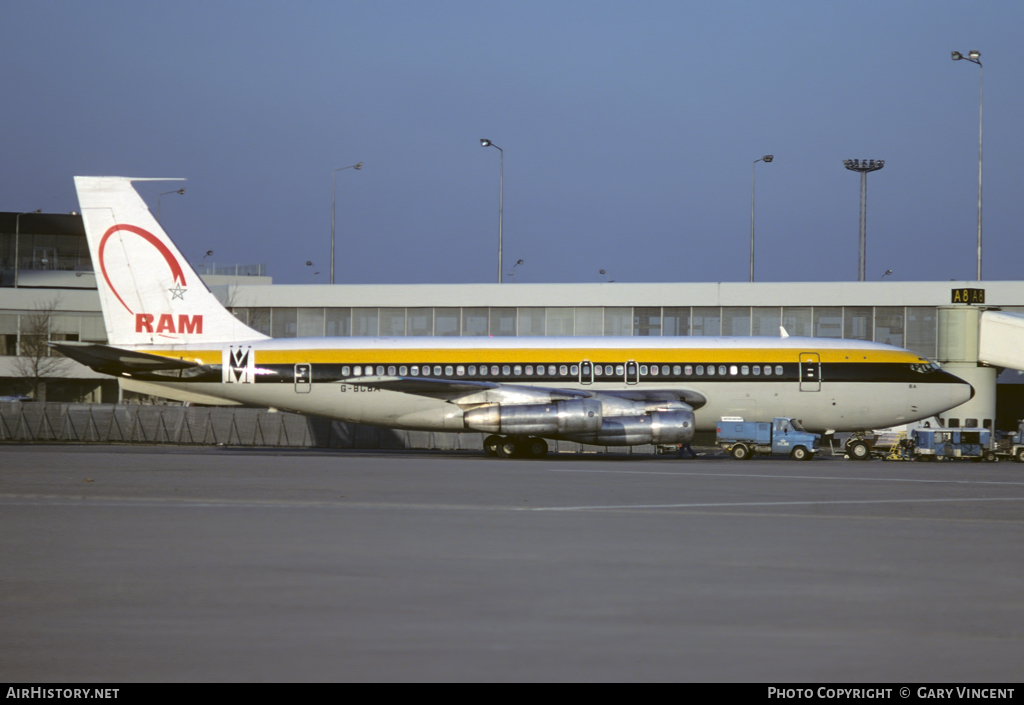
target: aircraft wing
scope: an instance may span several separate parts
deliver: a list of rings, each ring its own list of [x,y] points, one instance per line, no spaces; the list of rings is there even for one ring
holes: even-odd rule
[[[705,405],[707,400],[704,395],[694,390],[677,389],[673,390],[628,390],[591,392],[583,390],[478,381],[394,376],[371,376],[343,380],[349,383],[443,400],[466,407],[492,403],[513,404],[542,403],[574,399],[612,397],[619,400],[655,403],[683,403],[695,409]]]
[[[57,350],[64,355],[101,373],[116,375],[126,372],[135,373],[186,369],[200,366],[197,362],[171,358],[118,348],[106,345],[65,341],[49,343],[49,346]]]

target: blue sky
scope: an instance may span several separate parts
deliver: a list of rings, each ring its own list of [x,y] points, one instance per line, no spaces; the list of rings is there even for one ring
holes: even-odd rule
[[[868,176],[868,280],[892,268],[896,280],[975,279],[979,67],[950,59],[950,52],[978,49],[985,67],[984,279],[1018,279],[1021,256],[1024,65],[1018,51],[1024,4],[1017,2],[461,2],[37,2],[5,4],[5,65],[0,210],[77,211],[73,175],[187,176],[186,195],[162,197],[162,221],[183,252],[195,261],[212,248],[217,263],[265,263],[277,283],[327,282],[329,267],[332,169],[362,161],[364,169],[338,172],[337,283],[493,282],[497,276],[498,151],[479,147],[489,137],[504,150],[504,260],[519,282],[561,282],[616,281],[746,281],[749,273],[751,163],[769,153],[776,161],[757,165],[757,281],[843,281],[857,279],[860,176],[842,168],[844,158],[886,159],[885,169]],[[139,188],[150,203],[177,184],[143,184]]]

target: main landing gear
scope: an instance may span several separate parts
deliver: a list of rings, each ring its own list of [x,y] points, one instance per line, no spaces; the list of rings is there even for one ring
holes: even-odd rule
[[[485,437],[483,444],[486,454],[493,457],[510,458],[522,458],[539,459],[545,457],[548,452],[548,445],[546,439],[533,437],[506,437],[495,435]]]

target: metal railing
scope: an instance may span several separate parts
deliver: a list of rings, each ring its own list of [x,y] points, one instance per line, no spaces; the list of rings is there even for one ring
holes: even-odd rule
[[[398,450],[402,449],[482,451],[483,435],[479,433],[433,432],[396,430],[263,409],[114,404],[2,402],[0,406],[0,443],[122,443],[280,447],[301,447]],[[648,454],[656,452],[654,446],[607,449],[601,446],[587,446],[567,441],[552,441],[552,452],[606,452]]]

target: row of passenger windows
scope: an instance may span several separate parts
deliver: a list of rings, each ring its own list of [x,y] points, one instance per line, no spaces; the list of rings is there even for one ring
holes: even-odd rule
[[[570,375],[577,376],[579,372],[579,365],[536,365],[506,364],[502,365],[425,365],[399,366],[367,365],[343,366],[341,371],[343,376],[419,376],[447,377],[480,376],[545,376],[549,377]],[[639,375],[652,377],[663,376],[778,376],[783,374],[783,365],[719,365],[639,365]],[[622,377],[625,373],[625,364],[593,364],[594,377]]]

